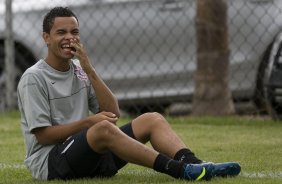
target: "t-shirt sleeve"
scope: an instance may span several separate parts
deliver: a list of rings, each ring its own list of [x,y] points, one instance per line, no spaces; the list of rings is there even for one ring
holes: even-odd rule
[[[48,99],[47,90],[44,86],[44,82],[40,81],[39,77],[34,74],[26,74],[21,80],[18,87],[20,108],[22,108],[22,112],[24,113],[25,119],[30,131],[31,131],[36,128],[42,127],[51,126],[50,113],[50,108]]]
[[[99,112],[99,104],[97,100],[95,92],[90,82],[90,80],[86,80],[85,83],[85,84],[87,87],[88,103],[88,107],[91,112],[95,114]],[[76,69],[77,70],[82,70],[86,77],[87,79],[87,76],[82,69],[80,63],[78,59],[74,59],[72,60],[74,65],[74,66]]]

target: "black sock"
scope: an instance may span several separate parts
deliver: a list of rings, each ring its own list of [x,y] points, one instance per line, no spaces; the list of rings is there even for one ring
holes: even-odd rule
[[[184,163],[174,160],[160,153],[157,157],[154,163],[153,169],[159,172],[167,174],[175,178],[183,178],[184,172],[184,166],[183,168]]]
[[[176,160],[189,164],[197,164],[202,163],[202,160],[198,159],[194,154],[192,151],[187,148],[184,148],[180,150],[175,154],[174,159],[175,160]]]

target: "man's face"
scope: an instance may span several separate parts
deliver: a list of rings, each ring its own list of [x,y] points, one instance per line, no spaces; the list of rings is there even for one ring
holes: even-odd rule
[[[80,40],[78,23],[75,17],[59,17],[55,18],[53,26],[50,31],[50,34],[46,33],[43,33],[43,35],[46,45],[47,43],[48,48],[49,56],[50,54],[59,59],[64,59],[68,60],[72,58],[73,56],[72,52],[70,51],[75,49],[70,47],[70,40],[75,38],[79,41]]]

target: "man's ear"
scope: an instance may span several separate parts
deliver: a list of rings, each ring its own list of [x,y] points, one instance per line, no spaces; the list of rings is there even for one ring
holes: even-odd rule
[[[46,44],[48,46],[50,42],[50,35],[48,33],[44,32],[43,32],[42,36],[44,40],[44,41]]]

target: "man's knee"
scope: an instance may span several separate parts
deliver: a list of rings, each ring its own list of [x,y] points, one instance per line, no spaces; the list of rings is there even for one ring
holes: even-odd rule
[[[105,120],[100,122],[99,122],[94,125],[88,129],[87,133],[87,137],[89,140],[96,141],[106,141],[111,138],[111,136],[115,134],[115,131],[117,131],[117,128],[110,122]]]
[[[146,113],[146,115],[151,121],[156,122],[166,122],[165,118],[160,113],[156,112],[148,112],[150,113]]]
[[[87,134],[87,139],[88,143],[92,148],[95,151],[99,153],[104,152],[107,148],[116,134],[118,130],[117,129],[113,124],[108,121],[104,120],[104,121],[99,122],[94,125],[88,129]]]
[[[100,122],[99,122],[94,125],[88,129],[88,134],[98,135],[102,135],[106,136],[112,133],[109,133],[115,130],[113,130],[115,125],[114,125],[110,122],[105,120]]]
[[[146,122],[150,123],[152,126],[156,126],[160,125],[167,124],[167,121],[166,120],[160,113],[156,112],[152,112],[143,114],[145,116]]]

